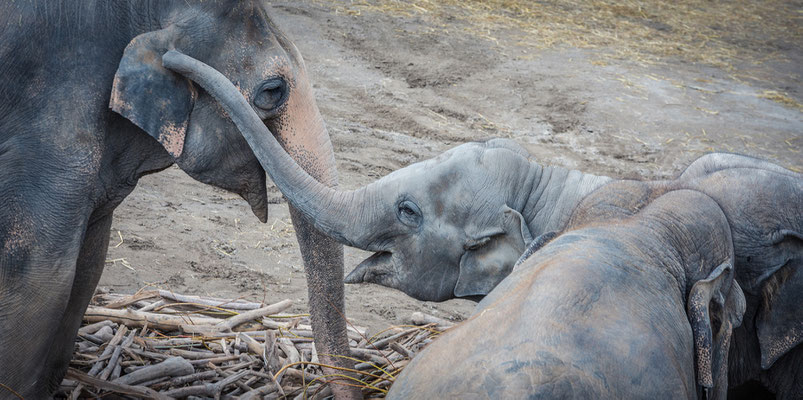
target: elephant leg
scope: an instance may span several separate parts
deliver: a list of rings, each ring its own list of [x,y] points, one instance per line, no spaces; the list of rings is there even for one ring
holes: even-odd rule
[[[332,239],[317,231],[310,222],[291,205],[290,212],[305,267],[307,279],[309,305],[316,348],[322,363],[340,367],[353,368],[353,362],[340,357],[333,357],[328,355],[351,356],[346,331],[344,288],[344,259],[343,246]],[[279,135],[280,141],[291,157],[318,181],[331,186],[337,186],[337,174],[332,145],[314,104],[309,104],[314,110],[310,113],[315,117],[295,122],[292,126],[312,126],[299,131],[313,134],[301,137],[289,138]],[[363,398],[358,389],[335,383],[332,387],[333,393],[337,399]],[[343,374],[343,371],[325,368],[325,374]]]
[[[47,398],[50,394],[48,381],[42,381],[52,342],[63,334],[58,328],[70,296],[81,232],[79,231],[59,248],[48,248],[34,247],[0,254],[0,398],[16,398],[15,394],[27,399]]]
[[[53,339],[46,363],[39,381],[47,384],[50,393],[57,389],[63,378],[74,350],[74,342],[84,314],[93,294],[102,273],[109,242],[109,236],[112,220],[112,214],[97,218],[90,218],[90,224],[87,229],[77,261],[75,274],[66,309],[56,330],[57,334]]]
[[[315,230],[298,211],[291,207],[291,216],[304,262],[307,277],[309,305],[317,350],[322,363],[345,367],[354,367],[350,361],[339,358],[327,356],[328,354],[351,355],[346,334],[344,287],[343,275],[344,269],[343,246]],[[343,373],[340,371],[330,371],[334,373]]]
[[[309,305],[316,346],[321,363],[346,368],[353,368],[354,364],[350,360],[328,355],[342,355],[351,356],[346,331],[344,288],[344,263],[343,246],[319,232],[294,208],[290,207],[291,216],[304,262],[307,280]],[[362,398],[360,392],[354,388],[334,383],[331,388],[337,399],[351,399]],[[323,368],[326,374],[344,374],[343,371],[327,368]]]

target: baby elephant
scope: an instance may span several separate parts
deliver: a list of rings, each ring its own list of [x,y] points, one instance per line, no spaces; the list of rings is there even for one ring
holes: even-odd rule
[[[392,386],[387,398],[477,398],[484,399],[515,398],[542,399],[565,398],[604,398],[695,399],[706,391],[708,399],[727,397],[729,343],[732,329],[740,325],[745,307],[744,295],[734,279],[734,255],[728,221],[717,203],[705,194],[687,189],[665,193],[633,215],[629,209],[600,223],[592,223],[567,232],[554,239],[519,266],[482,301],[473,316],[432,343],[408,365]]]

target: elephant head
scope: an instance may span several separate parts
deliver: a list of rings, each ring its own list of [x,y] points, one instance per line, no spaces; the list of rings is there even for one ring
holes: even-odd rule
[[[223,72],[249,101],[263,122],[270,127],[291,153],[304,160],[304,165],[316,178],[329,185],[336,183],[332,151],[327,132],[317,109],[301,55],[292,43],[275,26],[262,8],[251,2],[232,2],[226,8],[216,4],[201,4],[176,10],[164,10],[159,29],[137,35],[126,47],[115,76],[109,107],[128,119],[161,143],[180,168],[196,179],[240,194],[250,205],[256,216],[264,222],[267,218],[267,200],[265,174],[248,145],[212,97],[186,79],[167,70],[161,64],[161,55],[169,50],[175,49],[199,59]]]
[[[352,209],[368,211],[358,224],[329,232],[341,235],[346,243],[375,253],[357,266],[346,278],[347,283],[369,282],[398,289],[417,299],[433,301],[440,301],[455,297],[484,296],[511,271],[514,263],[532,238],[527,222],[517,209],[522,201],[517,195],[515,182],[524,178],[530,166],[525,153],[511,142],[503,140],[493,140],[483,143],[468,143],[452,149],[437,157],[394,172],[361,190],[362,194],[354,197]]]
[[[188,54],[219,70],[236,86],[238,95],[247,101],[257,123],[264,129],[270,129],[284,148],[316,182],[325,187],[338,184],[333,154],[329,137],[317,107],[302,57],[296,48],[271,21],[260,3],[248,1],[186,3],[179,1],[175,10],[171,2],[160,2],[155,13],[163,16],[156,29],[136,36],[126,47],[115,76],[109,107],[135,124],[159,142],[177,165],[195,179],[238,193],[248,202],[256,216],[263,222],[267,220],[267,201],[265,172],[246,141],[212,96],[189,80],[162,66],[162,54],[172,50]],[[328,364],[347,366],[349,360],[329,358],[328,354],[349,354],[345,331],[342,273],[343,265],[342,246],[315,231],[308,221],[299,220],[297,211],[290,208],[307,272],[312,320],[319,352]],[[354,391],[339,385],[334,391]]]

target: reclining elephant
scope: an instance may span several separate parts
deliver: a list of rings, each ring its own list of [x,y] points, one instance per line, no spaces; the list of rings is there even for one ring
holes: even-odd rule
[[[781,399],[799,399],[803,394],[803,280],[803,177],[768,162],[729,154],[710,154],[695,161],[676,180],[651,182],[631,181],[611,182],[586,197],[575,209],[566,229],[592,221],[604,220],[610,214],[637,209],[669,190],[689,189],[705,193],[715,200],[727,217],[731,230],[735,253],[735,278],[745,293],[746,309],[742,326],[734,330],[730,353],[729,386],[737,387],[750,381],[758,381]]]
[[[261,2],[225,0],[101,1],[26,0],[0,2],[0,398],[14,397],[12,391],[27,399],[47,398],[60,383],[72,354],[75,335],[104,266],[113,211],[133,189],[141,176],[163,170],[174,163],[196,180],[241,194],[261,221],[267,220],[266,175],[245,140],[210,96],[186,79],[161,67],[161,55],[169,49],[178,49],[214,65],[239,86],[261,118],[261,123],[270,127],[287,149],[315,178],[328,185],[337,184],[333,150],[313,96],[301,56],[291,42],[269,21]],[[292,214],[310,283],[310,304],[319,354],[327,363],[346,365],[351,362],[327,354],[349,354],[343,318],[333,307],[343,309],[342,246],[318,233],[293,210]],[[335,392],[359,392],[338,385]]]
[[[461,145],[436,158],[399,170],[372,184],[352,191],[338,191],[317,183],[289,158],[232,84],[213,69],[177,52],[169,52],[162,58],[165,66],[188,76],[217,98],[241,131],[261,163],[288,199],[321,231],[346,244],[376,252],[353,271],[350,280],[378,283],[397,288],[419,299],[442,300],[456,296],[484,296],[508,275],[528,244],[543,245],[557,231],[563,231],[569,223],[592,222],[640,209],[666,191],[688,189],[706,194],[716,202],[728,221],[734,242],[736,279],[747,293],[747,324],[734,333],[735,339],[731,386],[756,378],[776,392],[794,394],[800,391],[801,336],[803,325],[801,294],[803,251],[803,180],[800,175],[764,161],[736,155],[712,154],[697,159],[677,180],[652,182],[618,181],[535,164],[514,142],[499,140]]]
[[[416,399],[455,398],[608,399],[695,399],[706,390],[709,399],[724,399],[727,394],[728,348],[732,329],[740,325],[745,306],[743,294],[734,278],[732,246],[729,223],[715,201],[701,193],[689,190],[669,191],[636,212],[624,208],[609,214],[607,218],[563,233],[525,261],[484,298],[471,318],[444,334],[415,357],[395,381],[387,398]]]

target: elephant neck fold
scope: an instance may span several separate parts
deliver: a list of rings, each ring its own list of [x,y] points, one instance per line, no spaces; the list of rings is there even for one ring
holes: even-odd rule
[[[542,166],[532,161],[530,170],[527,176],[527,184],[520,187],[530,189],[525,191],[527,196],[521,211],[534,238],[548,232],[560,231],[566,226],[574,209],[588,194],[612,180],[610,177],[588,174],[577,171],[555,166]]]

